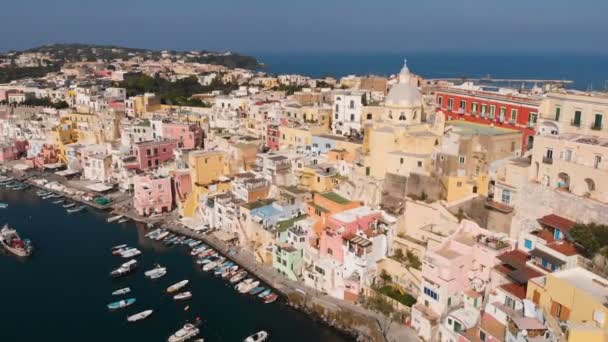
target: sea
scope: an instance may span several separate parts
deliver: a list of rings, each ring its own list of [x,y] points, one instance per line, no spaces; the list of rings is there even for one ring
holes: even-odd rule
[[[112,341],[164,341],[184,324],[198,317],[202,318],[201,335],[206,341],[239,341],[260,330],[267,330],[271,335],[270,341],[288,341],[299,342],[322,341],[337,342],[348,341],[346,337],[279,301],[265,305],[256,297],[238,294],[227,282],[201,270],[194,263],[186,248],[182,246],[168,247],[145,238],[146,228],[134,223],[106,223],[107,213],[91,209],[83,213],[68,215],[61,205],[39,198],[33,189],[20,192],[0,188],[0,202],[9,203],[8,209],[0,209],[0,224],[7,223],[18,230],[23,237],[31,239],[36,247],[35,253],[30,259],[22,260],[0,251],[0,342],[67,341],[105,342]],[[140,266],[137,272],[120,279],[111,279],[108,273],[126,260],[111,255],[111,246],[126,244],[139,248],[143,253],[138,259]],[[186,302],[176,302],[165,293],[167,286],[188,278],[193,298]],[[168,275],[154,282],[144,277],[144,271],[158,264],[168,267]],[[105,305],[124,297],[138,299],[132,307],[112,312]],[[147,320],[127,324],[126,316],[151,308],[155,311]],[[129,286],[132,293],[121,297],[110,295],[114,290]]]
[[[317,78],[326,76],[341,77],[349,75],[378,75],[387,76],[398,73],[402,67],[405,59],[411,71],[426,78],[480,78],[489,76],[493,78],[570,80],[575,82],[568,87],[579,90],[608,90],[608,55],[558,54],[498,54],[439,52],[343,53],[290,53],[253,53],[264,66],[261,70],[273,74],[301,74]],[[518,87],[522,84],[514,83],[510,86]]]

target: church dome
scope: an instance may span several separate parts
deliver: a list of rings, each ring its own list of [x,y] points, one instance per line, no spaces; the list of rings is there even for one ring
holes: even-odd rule
[[[422,96],[416,85],[415,85],[406,63],[406,61],[398,77],[398,82],[392,86],[385,100],[385,105],[391,107],[419,107],[423,105]]]

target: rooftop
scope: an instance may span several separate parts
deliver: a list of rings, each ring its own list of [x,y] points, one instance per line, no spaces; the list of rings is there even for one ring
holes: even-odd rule
[[[344,223],[353,222],[363,217],[378,213],[379,212],[367,206],[359,207],[343,211],[332,215],[332,218],[336,220]]]
[[[465,136],[496,136],[501,135],[518,133],[518,131],[509,129],[503,128],[494,127],[460,120],[454,120],[446,123],[446,128],[450,126],[454,128],[453,132]]]
[[[339,195],[333,192],[326,192],[324,193],[320,193],[320,195],[330,200],[339,204],[347,204],[351,202],[347,199],[346,199]]]
[[[595,299],[603,304],[608,296],[608,280],[605,279],[589,271],[579,267],[571,269],[553,273],[547,276],[556,278],[564,281],[595,298]]]

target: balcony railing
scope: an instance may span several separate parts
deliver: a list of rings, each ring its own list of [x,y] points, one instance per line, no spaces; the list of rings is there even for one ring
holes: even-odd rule
[[[543,157],[542,162],[545,164],[553,164],[553,159],[552,157],[544,156]]]

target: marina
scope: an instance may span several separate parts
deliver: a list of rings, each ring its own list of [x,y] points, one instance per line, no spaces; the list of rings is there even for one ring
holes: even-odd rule
[[[60,340],[85,339],[89,341],[126,340],[164,340],[199,315],[202,319],[200,337],[210,340],[241,341],[255,331],[268,330],[279,340],[304,341],[316,340],[331,341],[346,341],[333,330],[318,325],[304,314],[280,305],[266,305],[258,295],[237,293],[233,288],[239,282],[231,283],[231,277],[223,278],[237,268],[225,265],[225,274],[215,275],[213,271],[204,272],[191,254],[191,237],[180,239],[184,244],[177,244],[178,236],[173,236],[176,242],[170,247],[145,235],[153,231],[135,223],[126,223],[124,228],[106,222],[108,214],[90,209],[81,215],[67,215],[65,210],[49,201],[36,196],[35,191],[15,192],[0,189],[0,201],[10,203],[10,210],[4,212],[8,221],[40,246],[40,250],[28,263],[21,263],[7,255],[0,257],[0,267],[7,270],[7,276],[19,275],[29,284],[45,284],[36,291],[48,298],[49,305],[62,308],[61,312],[42,312],[46,317],[35,323],[43,327],[61,326],[70,312],[82,312],[83,318],[74,323],[83,324],[81,329],[51,329],[44,334],[27,330],[25,340],[49,338]],[[137,262],[141,270],[150,271],[159,262],[171,272],[164,277],[152,282],[144,276],[144,271],[134,271],[116,279],[109,277],[107,272],[116,269],[127,262],[111,254],[116,249],[130,247],[142,250]],[[79,258],[67,258],[60,250],[66,236],[83,240],[74,247],[75,251],[95,260],[96,267],[82,269]],[[35,302],[24,304],[20,301],[13,303],[20,308],[8,320],[8,324],[26,319],[27,312],[37,306]],[[137,298],[137,302],[116,312],[103,310],[108,304],[124,299]],[[0,287],[23,297],[30,296],[30,287],[2,283]],[[154,314],[134,325],[123,325],[126,319],[145,310],[154,310]],[[169,296],[160,295],[171,285],[186,279],[190,281],[187,287]],[[213,248],[202,242],[196,246],[204,257],[219,257]],[[185,302],[176,300],[172,297],[183,291],[191,291],[192,297]],[[238,310],[246,319],[233,322],[234,310]],[[86,334],[91,329],[102,331],[92,338]],[[247,273],[240,269],[232,277],[239,275],[246,279]],[[172,233],[157,231],[158,236],[165,238]],[[65,264],[66,270],[58,270],[52,265]],[[32,215],[32,207],[36,207],[37,216]]]

